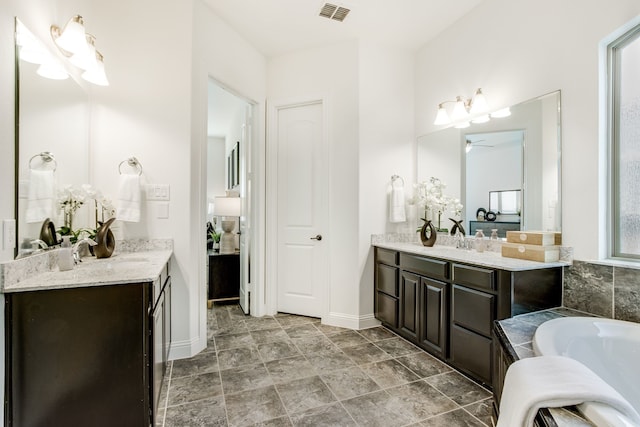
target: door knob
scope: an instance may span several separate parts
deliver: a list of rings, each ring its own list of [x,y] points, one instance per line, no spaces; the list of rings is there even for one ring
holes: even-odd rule
[[[322,236],[319,234],[314,237],[309,238],[312,240],[322,241],[320,240],[322,240]]]

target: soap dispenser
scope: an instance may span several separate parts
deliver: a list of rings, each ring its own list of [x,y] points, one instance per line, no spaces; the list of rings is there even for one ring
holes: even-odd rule
[[[74,261],[72,249],[70,241],[70,236],[63,236],[62,239],[61,249],[58,252],[58,265],[60,271],[64,271],[71,270],[74,265]]]
[[[486,243],[484,241],[484,234],[481,228],[476,230],[475,239],[475,247],[477,252],[484,252]]]

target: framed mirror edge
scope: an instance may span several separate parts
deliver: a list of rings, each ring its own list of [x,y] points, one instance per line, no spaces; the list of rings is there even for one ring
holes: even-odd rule
[[[538,217],[549,215],[551,227],[536,226],[532,227],[524,218],[527,209],[531,209],[535,204],[526,200],[526,174],[531,171],[527,170],[527,155],[529,135],[526,127],[516,125],[510,126],[505,121],[505,126],[500,128],[501,131],[513,131],[520,130],[524,132],[524,138],[522,150],[522,160],[523,174],[521,186],[522,193],[521,208],[522,217],[521,230],[539,230],[543,229],[557,231],[562,231],[562,123],[561,90],[557,89],[523,101],[511,106],[512,110],[518,107],[545,100],[552,100],[553,111],[555,123],[548,127],[554,126],[554,156],[546,158],[555,165],[556,178],[552,181],[552,190],[555,201],[549,204],[548,208],[549,214],[536,213]],[[460,199],[466,201],[466,192],[464,183],[466,179],[466,173],[465,136],[470,133],[488,133],[497,131],[497,126],[483,126],[483,124],[472,124],[470,128],[457,129],[452,125],[441,127],[433,131],[418,136],[416,140],[416,180],[419,182],[428,178],[429,174],[421,173],[421,157],[421,144],[426,138],[446,131],[451,132],[459,131],[460,171]],[[463,218],[466,222],[469,208],[475,212],[475,208],[464,206]],[[490,122],[497,121],[501,119],[492,119]],[[532,225],[543,225],[538,222]]]

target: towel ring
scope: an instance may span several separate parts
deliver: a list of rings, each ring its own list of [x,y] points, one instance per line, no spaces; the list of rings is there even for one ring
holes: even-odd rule
[[[55,172],[57,168],[57,162],[53,153],[46,151],[37,154],[31,157],[28,164],[29,164],[29,168],[30,170],[34,170],[33,165],[32,167],[32,162],[35,158],[40,157],[41,159],[42,164],[53,162],[53,169],[51,169]]]
[[[130,167],[134,168],[138,171],[138,175],[141,176],[142,174],[143,169],[142,165],[138,160],[138,159],[133,156],[125,160],[121,161],[118,167],[119,173],[121,175],[123,174],[121,168],[122,165],[126,162]]]
[[[401,176],[397,175],[392,175],[391,178],[392,184],[397,180],[399,179],[402,183],[402,186],[406,185],[405,184],[404,180]]]

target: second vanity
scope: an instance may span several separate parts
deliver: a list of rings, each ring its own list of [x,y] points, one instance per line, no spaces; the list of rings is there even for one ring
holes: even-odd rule
[[[116,254],[107,259],[86,258],[72,270],[61,272],[54,268],[8,284],[4,273],[6,354],[6,421],[13,426],[34,426],[46,424],[108,426],[112,425],[137,426],[154,424],[171,341],[171,286],[170,265],[171,249]],[[47,254],[51,262],[55,263],[55,253]]]
[[[417,243],[386,243],[375,243],[375,316],[387,327],[437,357],[489,387],[492,383],[492,329],[494,321],[542,309],[560,306],[562,297],[562,268],[566,263],[542,263],[506,258],[495,252],[481,253],[444,246],[425,247]]]

